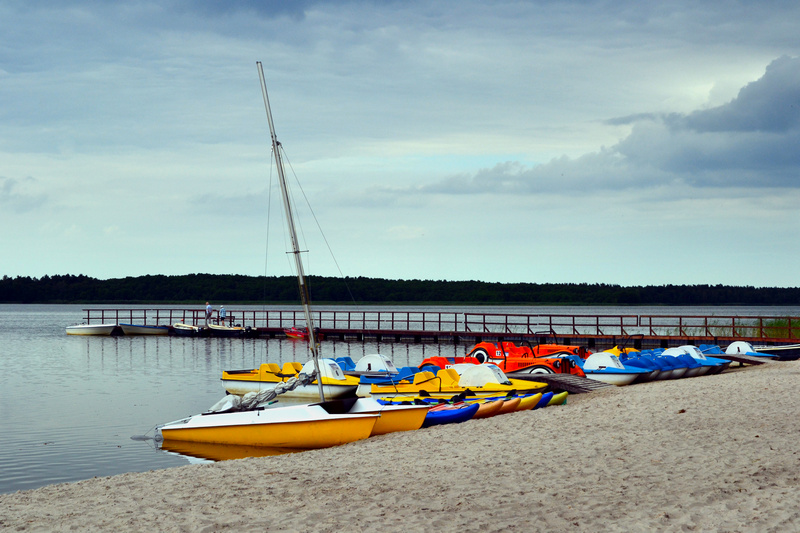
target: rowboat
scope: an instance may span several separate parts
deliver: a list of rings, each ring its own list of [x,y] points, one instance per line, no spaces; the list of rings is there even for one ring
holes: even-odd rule
[[[115,323],[103,323],[101,324],[83,324],[70,326],[66,327],[66,335],[72,335],[104,336],[108,336],[120,332],[119,326]]]
[[[172,324],[172,333],[176,335],[183,336],[207,336],[209,331],[207,328],[201,326],[186,324],[182,322]]]
[[[246,329],[240,326],[228,326],[208,323],[207,327],[210,335],[216,337],[240,337],[245,335]]]
[[[119,325],[125,335],[167,335],[169,332],[169,326],[145,325],[125,324],[121,323]]]

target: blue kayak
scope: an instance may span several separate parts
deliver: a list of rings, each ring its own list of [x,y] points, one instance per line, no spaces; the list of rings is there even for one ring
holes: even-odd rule
[[[473,403],[462,406],[433,410],[428,412],[422,425],[423,428],[438,425],[463,422],[472,418],[479,409],[478,403]]]

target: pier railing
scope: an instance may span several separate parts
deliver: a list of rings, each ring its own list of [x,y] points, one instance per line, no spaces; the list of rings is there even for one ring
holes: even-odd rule
[[[699,316],[660,315],[558,314],[513,314],[424,311],[361,310],[316,310],[311,313],[316,327],[331,333],[362,335],[374,334],[467,336],[476,338],[537,336],[545,332],[553,336],[590,338],[595,337],[654,337],[670,339],[686,338],[701,339],[733,338],[768,341],[796,341],[800,336],[800,317],[703,315]],[[179,322],[196,325],[205,323],[204,309],[155,308],[151,309],[85,309],[85,323],[106,322],[169,325]],[[247,326],[267,332],[279,332],[292,326],[304,324],[304,316],[301,310],[247,309],[230,308],[227,312],[226,323]],[[216,322],[218,318],[216,309],[211,319]]]

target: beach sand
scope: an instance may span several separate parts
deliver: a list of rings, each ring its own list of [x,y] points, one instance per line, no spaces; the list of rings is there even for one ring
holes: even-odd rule
[[[759,366],[734,369],[720,375],[636,385],[571,396],[566,405],[373,438],[337,448],[120,475],[0,495],[0,529],[11,531],[293,531],[300,532],[429,531],[433,532],[572,531],[799,531],[800,523],[800,362],[774,362]]]

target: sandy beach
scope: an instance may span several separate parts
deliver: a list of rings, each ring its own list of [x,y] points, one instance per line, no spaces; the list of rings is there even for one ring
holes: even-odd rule
[[[734,368],[720,375],[638,385],[570,396],[567,405],[374,438],[336,448],[120,475],[0,495],[0,529],[12,531],[289,531],[293,532],[432,531],[447,532],[564,531],[800,531],[800,362],[774,362],[756,367]]]

